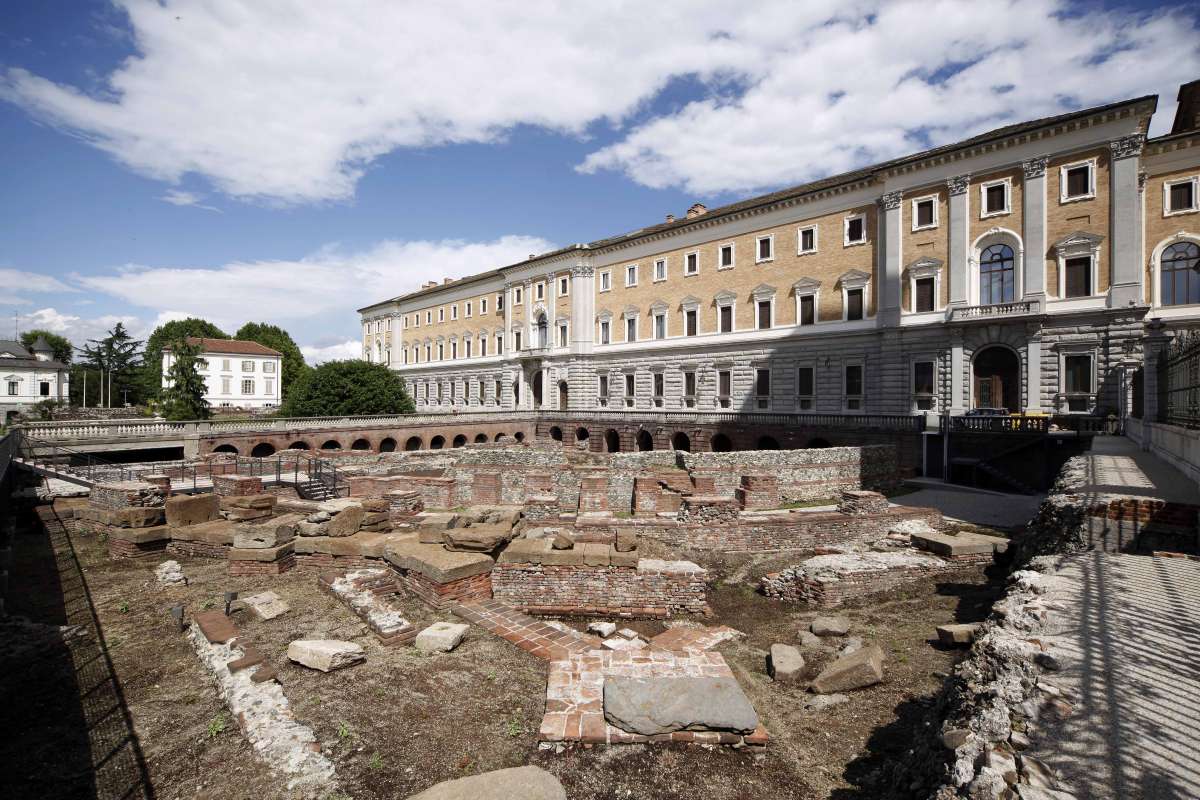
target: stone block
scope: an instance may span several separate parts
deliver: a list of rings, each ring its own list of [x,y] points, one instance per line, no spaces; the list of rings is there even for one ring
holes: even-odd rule
[[[787,644],[776,643],[771,645],[767,666],[770,676],[777,682],[794,682],[800,680],[805,666],[805,662],[799,650],[795,647]]]
[[[417,649],[430,652],[449,652],[459,645],[468,630],[468,625],[459,623],[437,622],[418,633],[414,643]]]
[[[635,531],[629,530],[618,530],[616,534],[615,544],[614,546],[617,552],[623,553],[627,553],[635,551],[637,547],[637,535]]]
[[[275,495],[267,494],[255,494],[253,495],[222,496],[220,502],[222,510],[244,509],[273,510],[279,500]]]
[[[298,515],[292,515],[289,517],[279,517],[262,524],[253,525],[249,524],[238,525],[234,532],[233,546],[237,548],[250,549],[275,547],[295,540],[296,524],[303,519]]]
[[[993,553],[996,547],[993,543],[966,536],[957,536],[935,532],[922,534],[911,534],[911,540],[914,547],[945,557],[949,557]]]
[[[365,513],[361,506],[357,504],[346,508],[335,515],[326,525],[326,535],[332,537],[340,537],[349,536],[357,533],[364,517]]]
[[[637,568],[639,560],[638,552],[619,552],[613,549],[609,555],[611,566],[618,567]]]
[[[109,531],[109,539],[124,541],[133,544],[145,544],[173,539],[174,530],[165,525],[146,528],[116,528]]]
[[[584,551],[582,545],[578,545],[574,548],[569,550],[556,550],[550,547],[540,554],[541,563],[546,565],[567,566],[582,566],[585,561]]]
[[[290,660],[312,669],[327,672],[355,665],[365,660],[365,652],[360,645],[350,642],[334,640],[298,640],[290,643],[286,654]]]
[[[617,629],[616,623],[605,621],[596,621],[589,624],[587,630],[600,636],[606,638],[613,635]]]
[[[841,657],[825,668],[812,683],[810,689],[819,694],[832,694],[870,686],[881,682],[883,678],[883,651],[879,646],[873,645]]]
[[[261,593],[242,598],[246,606],[260,619],[266,621],[277,617],[290,610],[290,606],[273,591],[267,591]]]
[[[165,520],[165,510],[160,507],[126,507],[109,512],[113,525],[131,528],[142,528],[162,525]]]
[[[296,523],[296,533],[298,537],[324,537],[327,530],[327,523],[323,522],[319,523],[306,520]]]
[[[610,548],[608,545],[596,543],[585,543],[577,546],[576,549],[581,550],[583,555],[583,563],[587,566],[608,566],[610,563]]]
[[[841,616],[821,616],[813,619],[809,626],[812,633],[818,636],[842,636],[847,634],[849,630],[849,622],[848,618]]]
[[[229,550],[228,557],[230,561],[272,562],[295,552],[291,542],[274,547],[267,548],[243,549],[234,547]]]
[[[408,800],[567,800],[566,792],[558,779],[548,772],[536,766],[524,766],[492,771],[439,783],[424,791],[412,796]]]
[[[219,515],[219,497],[214,494],[198,494],[194,495],[176,495],[166,500],[165,505],[166,522],[169,527],[176,528],[207,522],[217,519]]]
[[[494,561],[490,556],[480,553],[450,552],[439,546],[420,544],[412,534],[394,538],[384,549],[384,558],[400,569],[411,570],[427,577],[437,583],[443,583],[492,571]]]
[[[971,644],[981,627],[982,623],[966,623],[964,624],[950,624],[937,626],[936,630],[939,640],[943,645],[952,646],[965,646]]]
[[[628,732],[645,735],[655,735],[680,731],[724,731],[747,734],[758,728],[757,714],[733,677],[659,677],[651,678],[607,677],[603,689],[603,707],[606,720],[612,725]]]

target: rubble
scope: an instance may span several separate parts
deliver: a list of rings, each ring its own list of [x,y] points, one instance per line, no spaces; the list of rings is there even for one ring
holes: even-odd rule
[[[155,570],[156,581],[160,584],[170,585],[177,584],[187,585],[187,579],[183,572],[182,567],[177,560],[168,560],[160,564]]]

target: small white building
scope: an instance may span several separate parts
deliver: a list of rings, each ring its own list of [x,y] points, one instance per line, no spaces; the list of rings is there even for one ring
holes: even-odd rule
[[[0,411],[6,421],[17,414],[29,411],[36,403],[47,400],[67,401],[69,397],[69,366],[53,359],[53,350],[43,337],[39,337],[31,348],[27,348],[18,341],[0,340]]]
[[[188,337],[187,344],[200,347],[198,369],[206,384],[205,398],[212,407],[225,408],[272,408],[280,405],[282,394],[282,353],[253,341]],[[163,389],[170,386],[168,374],[174,356],[169,347],[163,347]]]

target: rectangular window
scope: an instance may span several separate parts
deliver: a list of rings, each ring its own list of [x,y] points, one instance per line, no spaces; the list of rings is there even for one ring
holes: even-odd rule
[[[768,235],[757,238],[757,245],[756,262],[763,262],[773,260],[773,236]]]
[[[600,323],[600,344],[605,345],[610,344],[610,322],[606,320],[602,320]]]
[[[718,269],[730,268],[734,266],[734,244],[720,245],[718,259]]]
[[[535,296],[536,300],[543,300],[545,295],[545,284],[540,282],[535,285]]]
[[[427,310],[425,320],[426,325],[431,324],[432,320],[432,312],[429,310]]]
[[[797,386],[798,408],[801,410],[812,410],[814,406],[815,386],[815,371],[814,367],[799,367],[797,373]]]
[[[1008,213],[1009,209],[1009,186],[1008,181],[996,181],[981,185],[982,199],[982,216],[987,216]]]
[[[684,405],[689,408],[695,407],[696,401],[696,373],[693,371],[684,372]]]
[[[756,370],[755,393],[756,391],[756,407],[761,410],[769,409],[770,393],[770,370],[761,368]]]
[[[600,283],[600,291],[610,291],[611,285],[610,272],[607,271],[599,273]]]
[[[814,225],[799,229],[798,234],[798,253],[802,255],[817,252],[817,226]]]
[[[666,325],[667,321],[666,315],[661,313],[654,316],[654,335],[655,339],[665,339],[667,329]]]
[[[861,215],[845,218],[845,245],[859,244],[865,242],[866,238],[865,231],[865,217]]]
[[[863,299],[864,290],[860,288],[848,289],[846,292],[846,320],[859,320],[863,319],[864,313],[864,306]]]
[[[267,396],[273,396],[274,392],[274,383],[273,379],[265,379],[264,384],[264,391]]]
[[[445,316],[445,307],[438,307],[438,323],[444,322]]]
[[[472,303],[467,301],[464,305],[464,314],[466,318],[470,318],[472,315]]]
[[[522,331],[514,331],[513,335],[514,337],[514,346],[515,350],[519,351],[522,346]]]
[[[635,383],[635,376],[632,374],[624,374],[624,385],[626,406],[632,407],[634,405]]]
[[[849,410],[863,410],[863,366],[858,364],[844,366],[844,409]]]
[[[667,261],[664,259],[659,259],[654,262],[654,281],[662,281],[666,279],[667,275]]]
[[[50,397],[50,388],[51,386],[49,381],[41,381],[39,389],[40,396],[46,397]]]
[[[567,325],[563,324],[558,327],[559,333],[559,347],[568,347],[568,330]]]
[[[222,364],[222,371],[226,372],[231,371],[231,359],[223,359]]]
[[[253,379],[243,379],[241,384],[242,395],[253,395],[255,387]]]
[[[722,370],[718,372],[718,405],[723,408],[729,408],[731,404],[731,372],[727,370]]]
[[[931,277],[927,278],[923,278],[915,280],[915,311],[920,312],[929,312],[935,309],[934,297],[935,293],[935,279]]]
[[[563,276],[559,278],[559,295],[564,297],[569,295],[569,278],[567,277]]]
[[[626,319],[626,327],[625,342],[633,342],[637,340],[637,317],[631,317]]]
[[[502,355],[504,352],[504,338],[503,334],[497,334],[495,338],[496,344],[496,351],[497,355]]]
[[[801,296],[800,301],[800,309],[799,316],[801,325],[811,325],[815,324],[816,311],[815,296],[810,294]]]
[[[500,380],[496,380],[494,383],[494,394],[493,398],[496,403],[500,402],[502,395],[502,384]]]
[[[428,362],[432,359],[432,345],[425,345],[425,361]]]
[[[486,336],[481,336],[479,339],[479,355],[482,357],[487,356],[488,349]]]
[[[482,316],[487,313],[488,306],[486,297],[479,299],[479,311]]]
[[[458,308],[457,304],[451,306],[451,320],[458,320]]]
[[[757,325],[758,329],[762,330],[771,328],[771,301],[767,300],[762,300],[757,302]]]
[[[698,313],[696,309],[690,309],[685,312],[685,331],[687,336],[696,336],[698,333],[697,325],[698,317]]]
[[[1065,167],[1062,171],[1063,188],[1062,199],[1066,200],[1073,199],[1079,199],[1093,196],[1092,183],[1092,166],[1088,163]]]
[[[269,361],[263,362],[263,372],[267,374],[274,374],[276,370],[275,369],[275,362]]]
[[[923,198],[913,201],[913,208],[914,230],[931,228],[936,226],[936,202],[935,198]]]
[[[626,267],[626,278],[625,285],[628,287],[636,286],[638,282],[638,265],[630,265]]]
[[[455,340],[450,342],[451,359],[456,359],[458,356],[457,341]]]
[[[685,255],[685,275],[694,275],[698,273],[699,265],[699,252],[692,252]]]
[[[913,391],[916,409],[924,411],[932,410],[934,406],[934,361],[919,361],[913,363]]]
[[[732,332],[733,328],[733,308],[730,304],[719,307],[719,324],[720,332],[725,333]]]
[[[231,394],[231,379],[227,377],[222,377],[222,394],[227,395]]]
[[[606,406],[608,402],[609,388],[609,380],[607,375],[599,375],[599,386],[598,391],[600,406]]]
[[[1064,390],[1067,396],[1067,410],[1073,412],[1085,412],[1089,410],[1092,387],[1092,355],[1066,355],[1064,359]]]
[[[505,293],[498,293],[496,296],[496,307],[498,312],[504,310],[505,298]]]
[[[660,407],[663,405],[663,401],[665,384],[665,379],[664,374],[660,372],[653,373],[653,391],[654,405]]]
[[[1064,290],[1066,298],[1081,297],[1091,296],[1091,272],[1092,260],[1090,256],[1070,258],[1065,260]]]
[[[1168,182],[1164,184],[1165,204],[1166,213],[1171,214],[1191,212],[1197,210],[1197,194],[1200,178],[1193,177],[1180,181]]]
[[[472,339],[464,339],[464,358],[471,358],[472,354]]]
[[[250,360],[241,362],[241,372],[255,372],[255,362]]]
[[[523,291],[522,287],[514,287],[514,304],[518,305],[522,304],[523,300]]]
[[[438,344],[438,361],[444,360],[445,354],[444,344]]]
[[[7,384],[9,396],[17,396],[19,393],[19,381],[9,381]]]

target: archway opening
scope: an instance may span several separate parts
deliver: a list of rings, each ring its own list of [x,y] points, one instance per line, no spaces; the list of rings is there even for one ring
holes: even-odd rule
[[[543,372],[539,370],[534,375],[532,381],[532,387],[534,407],[540,409],[543,405]]]
[[[520,380],[514,380],[512,384],[512,388],[515,407],[520,407],[521,402],[520,387]]]
[[[435,435],[431,440],[429,446],[431,450],[439,450],[443,448],[445,444],[445,438],[440,435]]]
[[[563,380],[558,382],[558,406],[559,410],[567,410],[568,408],[569,391],[567,382]]]
[[[612,429],[610,429],[605,432],[605,444],[606,452],[620,452],[620,438],[618,432]]]
[[[295,441],[288,446],[288,449],[295,450],[309,450],[310,448],[309,444],[304,441]]]
[[[483,433],[480,433],[475,436],[474,441],[476,443],[487,443],[488,439],[487,435]]]
[[[1007,347],[992,345],[979,350],[975,355],[972,365],[973,383],[973,408],[1003,409],[1007,411],[1020,410],[1020,361],[1016,354]]]
[[[339,442],[335,440],[329,440],[321,445],[321,449],[326,450],[340,450],[341,446]]]
[[[452,448],[460,448],[466,445],[468,441],[466,435],[462,434],[457,434],[454,438],[452,442]]]
[[[561,442],[563,439],[563,433],[561,428],[557,426],[553,426],[548,430],[549,435],[552,440]]]
[[[361,438],[354,441],[351,446],[351,450],[370,450],[370,442],[366,439]]]
[[[266,442],[262,442],[254,446],[251,452],[251,456],[261,458],[273,455],[276,451],[274,446]]]
[[[653,437],[649,432],[643,429],[639,431],[636,438],[636,442],[638,450],[643,452],[650,451],[654,449]]]
[[[780,448],[779,442],[773,437],[764,435],[759,437],[756,443],[756,450],[779,450]]]
[[[580,427],[576,429],[575,434],[576,441],[581,442],[586,441],[590,438],[590,433],[588,429],[584,427]]]
[[[500,433],[495,434],[493,441],[499,443],[504,438],[506,434]]]
[[[811,440],[806,444],[806,449],[824,449],[832,446],[830,442],[820,437]]]
[[[223,444],[214,448],[213,452],[218,453],[227,453],[237,455],[239,452],[237,448],[230,444]]]
[[[404,451],[417,451],[421,449],[423,442],[421,438],[417,436],[411,436],[406,441]]]
[[[672,448],[679,451],[690,452],[690,438],[685,432],[676,432],[672,438]]]
[[[379,452],[395,452],[397,443],[395,439],[389,437],[383,439],[380,443],[379,448]]]
[[[514,435],[515,440],[519,443],[524,441],[525,435],[523,431],[517,431]]]
[[[728,452],[732,451],[732,443],[728,436],[722,433],[717,433],[710,439],[710,448],[712,452]]]

